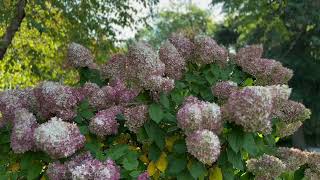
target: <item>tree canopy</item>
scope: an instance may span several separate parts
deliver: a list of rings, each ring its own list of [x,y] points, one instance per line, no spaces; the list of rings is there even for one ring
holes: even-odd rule
[[[41,80],[59,80],[68,83],[73,83],[76,76],[74,71],[65,71],[62,65],[65,49],[67,44],[72,41],[80,43],[91,49],[94,53],[98,61],[102,62],[106,60],[110,53],[115,50],[114,42],[117,42],[116,35],[117,31],[116,27],[129,27],[134,28],[138,22],[145,22],[147,16],[138,15],[139,8],[152,8],[157,2],[157,0],[141,0],[131,1],[127,0],[115,1],[111,0],[105,1],[98,0],[80,1],[69,1],[59,0],[47,1],[5,0],[0,2],[0,25],[1,49],[5,49],[6,52],[0,63],[0,89],[30,86]],[[16,31],[11,43],[7,43],[5,39],[8,34],[12,34]],[[9,28],[12,23],[19,28]],[[24,10],[24,16],[16,16]],[[21,17],[21,23],[16,19]],[[17,8],[22,5],[22,8]]]
[[[292,0],[271,1],[269,0],[228,0],[224,1],[220,0],[213,0],[212,4],[223,3],[223,9],[227,16],[226,21],[220,29],[216,36],[220,37],[225,34],[230,34],[234,37],[230,39],[221,39],[221,43],[237,47],[248,44],[261,44],[265,47],[264,56],[271,58],[278,59],[288,67],[294,70],[294,75],[290,83],[294,90],[292,95],[294,99],[304,102],[313,111],[312,118],[305,125],[306,133],[310,134],[319,133],[320,123],[320,106],[318,102],[320,101],[320,55],[320,16],[319,11],[320,5],[319,1],[305,0],[306,1]],[[312,144],[317,142],[308,142]]]

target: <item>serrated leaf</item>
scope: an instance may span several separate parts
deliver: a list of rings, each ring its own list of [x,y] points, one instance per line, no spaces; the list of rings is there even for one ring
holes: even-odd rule
[[[147,169],[147,173],[148,171],[149,176],[153,176],[156,172],[157,171],[155,163],[152,161],[151,161],[148,166]]]
[[[248,78],[243,82],[243,86],[252,86],[254,82],[252,78]]]
[[[221,169],[217,166],[214,166],[216,167],[210,169],[209,178],[209,180],[223,180],[223,177]]]
[[[167,109],[171,108],[170,107],[170,103],[168,97],[164,94],[162,93],[160,96],[160,104]]]
[[[228,161],[232,164],[234,168],[241,170],[243,170],[244,169],[242,161],[242,158],[240,153],[235,153],[232,149],[228,148],[227,151]]]
[[[186,171],[181,172],[177,177],[177,180],[194,180],[194,179],[189,172],[185,170]]]
[[[89,128],[86,126],[79,126],[79,131],[80,129],[81,134],[85,135],[89,134]]]
[[[184,140],[180,140],[176,142],[173,146],[173,151],[179,154],[182,154],[186,152],[187,150],[186,145]]]
[[[242,146],[243,141],[242,137],[243,138],[242,132],[241,132],[238,130],[234,129],[228,134],[227,139],[230,146],[233,150],[233,151],[238,152]]]
[[[131,177],[136,178],[140,175],[141,171],[139,171],[135,170],[137,171],[132,171],[130,174]]]
[[[200,177],[204,176],[207,172],[207,171],[204,165],[198,161],[193,161],[189,170],[191,175],[192,175],[193,178],[198,179]]]
[[[107,155],[107,156],[114,160],[118,160],[119,159],[123,156],[129,151],[128,149],[128,145],[124,144],[118,144],[120,145],[116,145],[112,147],[109,150],[108,148]]]
[[[124,158],[122,162],[123,166],[126,170],[133,170],[137,168],[139,164],[140,163],[136,160],[138,159],[133,159],[129,158],[125,157],[127,158]]]
[[[234,180],[235,179],[234,176],[234,170],[233,169],[229,167],[230,168],[223,168],[222,171],[223,176],[223,180]]]
[[[158,160],[161,154],[161,150],[154,144],[152,144],[149,149],[148,155],[149,159],[155,162]]]
[[[39,162],[35,163],[34,163],[28,168],[27,175],[27,179],[29,180],[33,180],[40,176],[40,174],[43,168],[43,165]]]
[[[243,142],[243,146],[242,146],[250,155],[254,156],[258,153],[258,149],[254,140],[254,138],[252,134],[246,133],[244,136]]]
[[[88,120],[92,118],[94,115],[94,113],[90,110],[87,109],[80,112],[81,117],[83,117],[83,118]]]
[[[176,157],[172,155],[167,159],[169,159],[168,172],[169,174],[173,174],[175,175],[179,173],[185,169],[187,164],[187,161],[184,156],[178,157]]]
[[[162,150],[165,146],[165,132],[156,124],[151,122],[144,124],[145,131],[146,129],[147,134],[151,140],[155,142],[158,147]]]
[[[162,121],[164,115],[163,112],[163,111],[160,105],[158,104],[151,104],[149,107],[149,113],[150,117],[153,121],[157,123],[161,122],[161,119]]]
[[[166,168],[167,170],[168,162],[167,155],[163,152],[160,157],[156,162],[156,164],[157,170],[158,168],[161,172],[165,172]]]
[[[136,152],[132,151],[128,151],[125,155],[123,161],[122,160],[123,167],[127,170],[133,170],[137,168],[139,164],[138,158],[138,154]]]

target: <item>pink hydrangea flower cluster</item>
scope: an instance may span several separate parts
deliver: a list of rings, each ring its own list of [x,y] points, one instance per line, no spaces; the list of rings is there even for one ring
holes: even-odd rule
[[[48,177],[52,180],[69,179],[87,179],[116,180],[120,180],[120,170],[118,166],[112,160],[108,159],[106,161],[102,162],[98,160],[93,158],[91,154],[88,152],[86,153],[80,154],[74,157],[70,160],[62,164],[62,163],[58,162],[50,163],[48,167],[47,173]]]
[[[174,79],[179,79],[181,78],[186,67],[186,62],[192,58],[195,54],[197,52],[196,56],[198,56],[202,59],[201,64],[208,64],[214,62],[221,64],[227,64],[228,54],[226,50],[218,45],[213,39],[205,36],[199,36],[194,43],[180,34],[174,34],[164,43],[162,45],[159,51],[159,55],[147,44],[143,42],[138,42],[130,47],[127,55],[123,55],[119,54],[112,57],[102,69],[102,74],[109,79],[114,79],[118,78],[136,88],[142,88],[153,91],[159,92],[163,91],[168,92],[174,88]],[[163,77],[164,74],[168,77]]]
[[[217,104],[213,103],[206,102],[198,100],[196,97],[188,96],[190,97],[187,97],[182,107],[178,110],[177,117],[177,121],[178,125],[187,135],[197,130],[206,129],[218,134],[221,131],[222,125],[221,115],[220,108]]]
[[[308,161],[308,154],[305,152],[295,148],[280,147],[277,151],[276,156],[282,160],[286,165],[286,170],[289,171],[295,171],[297,170]]]
[[[95,108],[98,109],[104,109],[109,107],[113,105],[119,105],[127,103],[133,100],[139,93],[139,91],[132,89],[127,88],[123,81],[119,79],[115,79],[108,85],[101,87],[101,88],[96,84],[88,82],[83,85],[82,91],[83,95],[88,99],[90,105]]]
[[[195,48],[195,54],[197,58],[195,58],[195,63],[202,64],[210,64],[215,63],[221,66],[225,66],[228,62],[228,50],[223,47],[218,45],[215,40],[207,36],[201,35],[199,35],[194,38]]]
[[[195,157],[200,161],[205,164],[209,164],[210,165],[215,162],[218,158],[220,154],[220,150],[221,148],[219,139],[217,135],[209,130],[204,129],[202,130],[198,130],[194,132],[186,137],[186,143],[188,152]]]
[[[113,106],[107,109],[103,110],[102,110],[96,113],[96,115],[90,120],[89,127],[90,132],[99,136],[102,137],[113,134],[116,134],[118,131],[118,125],[119,125],[116,119],[116,115],[121,113],[123,110],[124,109],[120,106]]]
[[[217,83],[210,89],[212,90],[212,94],[216,97],[221,100],[227,100],[231,94],[237,90],[238,90],[238,84],[232,81],[222,81]]]
[[[79,44],[73,42],[68,46],[67,57],[68,62],[71,66],[79,68],[82,67],[96,68],[97,66],[94,62],[94,57],[90,50],[83,46]]]
[[[292,90],[285,85],[274,85],[272,86],[249,86],[233,92],[230,95],[230,96],[222,108],[223,116],[226,120],[230,121],[242,126],[245,131],[252,132],[259,132],[265,134],[270,134],[272,129],[271,119],[275,117],[280,119],[285,123],[281,126],[285,126],[288,128],[281,129],[282,133],[281,137],[292,134],[296,129],[293,128],[298,126],[298,125],[302,124],[301,122],[310,117],[310,110],[306,108],[301,104],[288,99]],[[296,105],[293,108],[292,104]]]
[[[308,158],[308,159],[307,163],[310,168],[311,168],[313,172],[316,172],[320,177],[320,153],[318,152],[309,152],[308,154],[307,152]]]
[[[268,85],[285,84],[291,79],[293,75],[293,71],[287,68],[283,67],[281,63],[277,61],[271,59],[267,59],[261,58],[263,51],[263,49],[261,45],[253,45],[243,48],[241,48],[238,52],[235,58],[236,63],[246,72],[256,77],[257,82],[255,83],[262,85]]]
[[[153,91],[160,91],[168,92],[174,88],[174,80],[167,77],[163,77],[165,70],[165,65],[159,58],[158,54],[154,51],[152,47],[146,43],[142,42],[137,42],[130,47],[127,55],[116,55],[112,57],[102,69],[102,74],[111,79],[120,79],[128,86],[138,90],[142,88]]]
[[[137,180],[150,180],[150,178],[148,172],[143,172],[145,173],[141,173],[138,177]]]
[[[34,93],[37,103],[37,110],[42,118],[47,119],[53,116],[59,117],[65,120],[72,120],[76,115],[76,109],[77,105],[83,98],[83,96],[78,89],[69,87],[56,82],[47,81],[42,83],[33,89]]]
[[[297,122],[290,123],[288,124],[284,122],[281,122],[277,124],[277,126],[276,135],[281,138],[283,138],[291,135],[299,129],[303,124],[301,121],[297,121]]]
[[[20,109],[23,108],[30,109],[34,109],[35,104],[35,97],[32,90],[32,89],[27,88],[29,89],[21,90],[9,90],[1,92],[0,93],[0,107],[1,117],[2,115],[0,122],[0,128],[7,124],[8,123],[12,123],[13,120],[15,116],[15,111]]]
[[[137,133],[139,130],[144,124],[148,119],[148,106],[146,105],[137,105],[139,106],[128,107],[124,109],[124,113],[123,114],[126,120],[125,122],[125,126],[127,126],[129,130],[135,133]]]
[[[246,163],[248,170],[248,171],[253,173],[256,177],[256,179],[267,180],[272,180],[280,175],[285,171],[286,167],[286,165],[278,158],[277,157],[265,154],[264,155],[260,157],[257,159],[249,159]]]
[[[264,134],[271,134],[272,126],[270,118],[272,110],[272,94],[267,88],[259,86],[251,86],[249,87],[245,87],[242,89],[231,94],[226,103],[223,107],[223,115],[227,120],[235,123],[242,126],[245,131],[252,132],[260,132]]]
[[[305,177],[316,180],[320,175],[320,153],[303,151],[295,148],[279,147],[274,156],[265,154],[257,159],[256,158],[248,159],[247,164],[248,171],[253,173],[256,177],[256,179],[271,180],[276,178],[283,173],[289,171],[296,171],[301,167],[307,164],[308,168],[305,171]]]
[[[191,40],[185,37],[183,34],[179,33],[175,33],[168,39],[172,45],[173,44],[174,48],[175,47],[182,56],[183,57],[184,57],[186,61],[189,61],[191,57],[192,58],[194,54],[195,46],[193,42],[191,42]]]
[[[13,127],[11,135],[11,146],[12,150],[16,153],[23,153],[30,150],[34,150],[35,149],[35,145],[34,132],[38,125],[37,121],[34,115],[23,108],[15,111],[15,117],[13,123]]]
[[[159,52],[159,57],[161,61],[165,64],[165,74],[170,78],[177,80],[182,78],[184,71],[186,67],[186,61],[176,48],[171,42],[167,40],[161,46]]]
[[[303,121],[306,119],[310,118],[311,113],[309,109],[306,108],[303,104],[290,100],[288,100],[281,104],[281,106],[276,110],[275,115],[279,118],[286,123],[292,123],[300,121],[304,122]]]
[[[51,158],[55,159],[68,157],[75,153],[79,149],[83,147],[85,142],[85,137],[81,134],[79,129],[76,124],[62,121],[62,119],[54,117],[47,122],[40,125],[34,130],[34,134],[35,144],[38,149],[43,151],[47,153]]]

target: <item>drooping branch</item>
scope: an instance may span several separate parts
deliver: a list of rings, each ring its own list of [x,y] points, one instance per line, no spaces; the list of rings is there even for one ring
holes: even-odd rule
[[[17,4],[15,15],[12,20],[12,21],[8,27],[7,28],[5,33],[3,37],[0,41],[0,60],[2,60],[7,50],[7,49],[11,43],[13,38],[15,34],[18,30],[21,24],[21,23],[25,16],[25,12],[26,0],[19,0],[19,1]]]

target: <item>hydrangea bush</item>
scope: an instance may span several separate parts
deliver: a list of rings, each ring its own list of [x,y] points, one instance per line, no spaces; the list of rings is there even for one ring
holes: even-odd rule
[[[11,90],[0,92],[0,179],[49,179],[53,180],[76,179],[86,179],[107,180],[130,179],[146,180],[151,179],[171,179],[186,180],[190,179],[229,180],[235,179],[248,180],[268,180],[277,179],[294,180],[303,179],[316,180],[320,179],[320,154],[287,147],[277,147],[280,138],[285,138],[293,134],[312,113],[302,104],[289,99],[291,91],[287,84],[294,73],[276,60],[262,58],[263,50],[259,44],[242,48],[235,54],[229,53],[227,49],[217,44],[212,38],[202,35],[198,35],[189,39],[180,34],[173,34],[157,51],[145,42],[137,42],[130,46],[127,53],[114,55],[105,65],[94,64],[94,57],[87,48],[75,43],[69,45],[66,63],[79,70],[80,78],[77,87],[71,87],[55,82],[44,82],[33,88]]]

